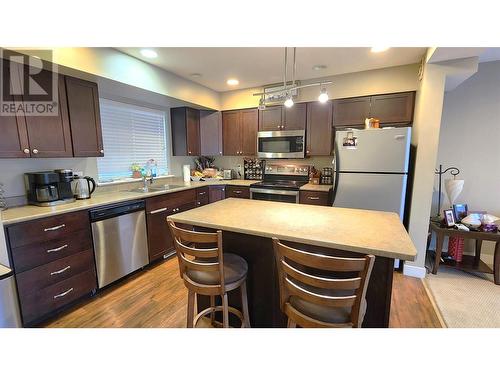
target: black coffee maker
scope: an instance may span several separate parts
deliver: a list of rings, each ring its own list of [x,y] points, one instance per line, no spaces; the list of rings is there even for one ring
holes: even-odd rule
[[[73,179],[73,174],[71,170],[58,170],[56,171],[49,171],[25,173],[25,184],[27,193],[28,203],[33,205],[42,206],[52,206],[75,201],[71,188],[71,182]]]

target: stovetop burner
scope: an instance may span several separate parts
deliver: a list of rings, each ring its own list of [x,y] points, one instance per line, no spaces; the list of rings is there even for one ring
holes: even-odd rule
[[[265,180],[257,183],[251,184],[251,187],[262,188],[272,189],[293,190],[299,190],[301,186],[305,185],[308,181],[295,181],[279,180],[275,180],[267,181]]]

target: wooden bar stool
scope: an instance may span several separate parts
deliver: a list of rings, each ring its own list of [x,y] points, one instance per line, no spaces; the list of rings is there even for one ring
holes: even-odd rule
[[[237,254],[223,253],[222,238],[222,231],[210,233],[195,232],[177,227],[171,219],[166,219],[174,239],[174,243],[179,264],[180,274],[188,291],[187,328],[195,327],[199,319],[210,313],[212,324],[215,324],[215,311],[222,311],[223,319],[222,327],[229,328],[229,311],[241,320],[241,327],[250,327],[246,285],[246,277],[248,269],[247,262]],[[240,288],[243,313],[235,308],[228,306],[228,292]],[[194,317],[196,294],[210,296],[210,302],[211,306],[198,313]],[[215,296],[222,296],[222,306],[215,306]]]
[[[312,253],[292,248],[281,243],[277,238],[273,238],[273,243],[278,272],[281,310],[288,316],[288,328],[299,326],[307,328],[340,328],[345,327],[360,328],[366,311],[366,303],[365,296],[375,257],[371,255],[367,255],[361,258],[344,258]]]

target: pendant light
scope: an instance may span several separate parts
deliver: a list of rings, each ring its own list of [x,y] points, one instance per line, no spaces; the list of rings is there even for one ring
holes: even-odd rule
[[[328,101],[329,97],[325,87],[322,87],[320,91],[320,95],[318,97],[318,101],[321,103],[326,103]]]
[[[290,108],[294,105],[294,103],[292,97],[290,93],[289,94],[288,92],[287,97],[284,103],[285,107]]]

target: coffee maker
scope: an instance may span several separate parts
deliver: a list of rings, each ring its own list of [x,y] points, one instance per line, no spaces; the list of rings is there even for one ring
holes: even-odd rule
[[[73,174],[71,170],[59,170],[55,171],[49,171],[25,173],[25,184],[27,193],[28,203],[33,205],[42,206],[52,206],[76,201],[75,200],[71,188],[71,182],[73,178]]]

